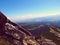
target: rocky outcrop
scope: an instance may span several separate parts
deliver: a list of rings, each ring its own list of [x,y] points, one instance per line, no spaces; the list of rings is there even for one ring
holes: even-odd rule
[[[15,44],[17,45],[20,44],[23,45],[23,40],[25,38],[25,36],[30,36],[31,37],[32,35],[30,34],[30,32],[26,31],[24,28],[12,22],[9,19],[7,19],[7,17],[3,14],[0,12],[0,36],[5,37],[8,41],[10,41],[12,44]],[[19,43],[17,44],[17,43]],[[3,35],[3,36],[2,35]],[[20,42],[21,42],[21,43]]]

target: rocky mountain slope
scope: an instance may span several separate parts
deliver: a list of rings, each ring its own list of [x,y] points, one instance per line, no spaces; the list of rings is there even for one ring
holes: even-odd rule
[[[41,25],[41,27],[40,26],[38,27],[37,28],[35,27],[35,28],[32,27],[32,28],[28,28],[28,29],[23,28],[21,25],[18,25],[16,23],[11,22],[9,19],[7,19],[7,17],[3,14],[0,12],[0,43],[1,45],[59,45],[60,43],[59,42],[60,41],[59,38],[55,38],[57,36],[57,37],[60,37],[58,32],[53,30],[53,28],[49,28],[49,26],[46,25]],[[57,44],[56,41],[54,42],[54,39],[56,40],[57,39],[59,40]],[[54,38],[51,38],[51,37],[54,37]],[[53,39],[53,40],[50,40],[50,39]],[[29,30],[29,29],[31,29]],[[55,34],[55,33],[57,33]],[[57,35],[55,36],[55,35]],[[30,31],[30,32],[29,32]],[[53,35],[52,34],[53,34]],[[38,37],[38,38],[37,38]]]

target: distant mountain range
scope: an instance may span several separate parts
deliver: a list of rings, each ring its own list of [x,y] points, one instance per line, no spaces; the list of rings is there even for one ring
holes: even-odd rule
[[[18,21],[17,23],[22,25],[25,24],[23,25],[32,24],[40,24],[44,23],[42,24],[52,25],[50,24],[54,25],[52,24],[60,26],[60,15],[56,15],[54,16],[50,16],[37,18],[28,19],[23,21],[22,19],[22,21]]]
[[[29,22],[49,22],[47,21],[51,22],[55,22],[60,21],[60,15],[56,15],[54,16],[50,16],[37,18],[33,18],[20,21],[17,22],[26,22],[24,23]]]

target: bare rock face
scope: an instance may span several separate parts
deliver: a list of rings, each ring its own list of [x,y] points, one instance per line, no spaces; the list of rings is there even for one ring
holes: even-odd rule
[[[13,45],[24,45],[23,42],[23,38],[24,40],[25,36],[30,36],[31,38],[31,36],[30,32],[26,31],[25,29],[18,25],[12,22],[8,19],[7,18],[5,15],[0,12],[0,37],[3,37],[3,40],[5,38],[7,40]],[[5,45],[5,44],[4,43],[4,45]]]

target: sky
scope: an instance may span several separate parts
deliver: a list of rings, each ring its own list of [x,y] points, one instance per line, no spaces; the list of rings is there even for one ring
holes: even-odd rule
[[[15,20],[22,20],[27,19],[40,17],[49,16],[56,15],[60,14],[60,0],[0,0],[0,11],[6,15],[9,19],[17,21]]]

